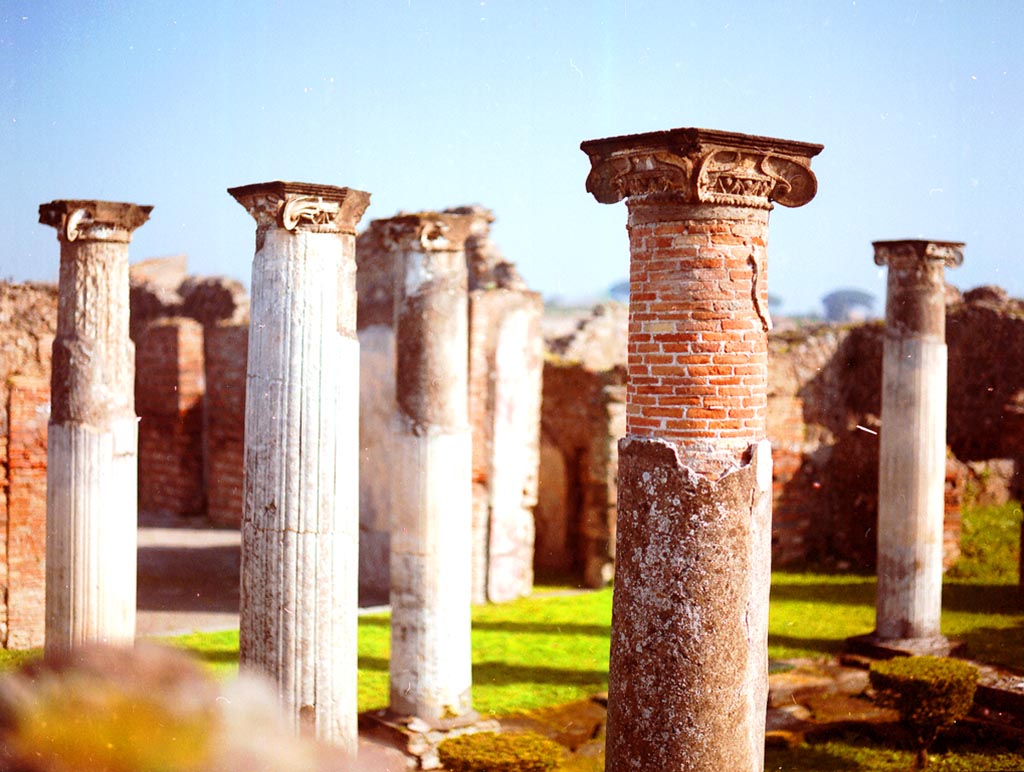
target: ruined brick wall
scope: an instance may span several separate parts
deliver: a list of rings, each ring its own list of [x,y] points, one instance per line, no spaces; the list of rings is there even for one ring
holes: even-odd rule
[[[23,648],[41,645],[44,626],[46,467],[46,429],[49,413],[49,378],[53,339],[56,331],[57,291],[54,285],[0,283],[0,645],[9,648]]]
[[[206,505],[208,518],[215,524],[239,528],[243,511],[244,438],[246,370],[249,326],[247,321],[224,320],[204,327],[205,393],[205,419],[204,438]]]
[[[187,516],[202,515],[205,502],[203,456],[204,338],[202,325],[191,319],[176,317],[152,322],[139,332],[136,341],[135,409],[139,419],[139,512]]]
[[[625,367],[616,367],[601,371],[590,370],[580,363],[550,358],[544,365],[542,400],[542,463],[539,474],[541,491],[536,509],[536,536],[535,567],[541,571],[571,572],[581,577],[585,586],[600,587],[610,580],[614,554],[617,485],[618,439],[625,433]]]
[[[965,462],[996,458],[1024,459],[1024,437],[1019,430],[1024,427],[1020,419],[1024,405],[1024,301],[1011,299],[999,288],[981,287],[964,294],[964,302],[948,308],[946,334],[949,350],[949,373],[948,388],[950,409],[947,428],[949,443],[955,456]]]
[[[535,512],[536,546],[534,561],[538,571],[577,575],[586,587],[601,587],[610,581],[613,571],[617,493],[618,441],[625,433],[625,359],[628,308],[623,304],[607,303],[596,307],[568,333],[557,332],[547,339],[549,353],[543,371],[541,457],[538,503]]]
[[[21,375],[9,378],[7,465],[8,489],[6,527],[6,648],[22,649],[40,646],[44,643],[45,610],[45,591],[47,426],[49,418],[50,383],[48,378]]]
[[[808,561],[871,570],[875,564],[880,396],[884,326],[876,322],[845,326],[823,325],[770,335],[768,357],[767,434],[773,446],[773,564],[781,566]],[[614,524],[614,467],[605,471],[588,463],[591,443],[613,443],[624,430],[612,428],[596,405],[603,404],[601,375],[625,357],[625,319],[605,307],[572,334],[549,341],[550,358],[544,373],[543,428],[540,503],[537,508],[537,568],[582,573],[580,522],[602,523],[606,540]],[[948,307],[947,338],[949,349],[948,437],[951,451],[946,473],[944,564],[948,567],[959,555],[960,513],[969,479],[977,486],[994,475],[1000,479],[986,486],[1020,495],[1007,480],[1024,455],[1024,302],[1009,300],[990,288],[970,292]],[[583,508],[584,491],[597,491],[594,501],[608,500],[613,511],[602,518]],[[579,362],[588,350],[596,352],[592,362]]]
[[[131,266],[131,334],[136,346],[136,409],[140,416],[139,479],[140,511],[182,515],[206,514],[216,524],[238,527],[242,513],[244,396],[249,304],[248,296],[241,282],[229,278],[188,276],[185,256],[146,260]]]

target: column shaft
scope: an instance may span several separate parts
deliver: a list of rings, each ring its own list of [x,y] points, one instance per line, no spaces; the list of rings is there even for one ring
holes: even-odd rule
[[[620,442],[615,592],[613,604],[606,758],[608,772],[661,770],[762,771],[767,690],[767,620],[770,573],[771,456],[765,434],[767,399],[767,225],[772,200],[794,207],[809,201],[817,187],[808,162],[822,147],[698,129],[677,130],[582,143],[593,164],[587,187],[604,204],[627,198],[631,264],[626,437]]]
[[[903,641],[909,647],[933,652],[948,646],[940,631],[945,462],[947,351],[945,341],[945,264],[959,264],[961,244],[911,241],[875,243],[875,261],[889,266],[883,363],[882,416],[880,448],[876,623],[875,638],[883,642]]]
[[[469,716],[471,707],[470,593],[471,589],[471,434],[468,422],[467,361],[467,275],[463,248],[469,216],[424,214],[394,218],[391,223],[399,266],[396,294],[396,478],[392,503],[390,708],[395,714],[416,716],[433,723]]]
[[[358,344],[355,336],[354,227],[368,203],[368,195],[359,191],[300,183],[268,183],[229,190],[258,219],[257,246],[253,264],[251,315],[247,369],[240,642],[240,665],[267,674],[277,685],[281,700],[297,726],[356,754],[358,464]]]
[[[47,467],[46,655],[66,653],[72,647],[89,642],[132,644],[135,634],[137,519],[137,422],[134,410],[134,348],[129,337],[128,245],[132,231],[147,220],[151,207],[95,201],[55,201],[40,207],[40,222],[57,227],[61,247],[57,334],[54,342]]]

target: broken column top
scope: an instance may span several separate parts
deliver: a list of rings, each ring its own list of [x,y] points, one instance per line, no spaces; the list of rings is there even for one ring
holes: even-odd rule
[[[788,207],[802,206],[814,197],[817,187],[815,175],[810,171],[810,160],[822,151],[823,145],[699,128],[679,128],[670,130],[592,140],[581,143],[581,149],[589,156],[592,166],[585,188],[601,203],[613,203],[632,196],[667,195],[683,202],[771,209],[773,200]]]
[[[962,263],[964,243],[922,240],[873,241],[875,264],[888,266],[886,310],[886,335],[891,338],[928,337],[943,341],[945,337],[945,268],[958,266]]]
[[[465,250],[465,244],[476,219],[476,215],[458,213],[425,211],[416,213],[402,213],[385,221],[383,239],[384,243],[391,248],[413,248],[419,250],[434,252],[450,251],[455,252]]]
[[[39,223],[57,228],[58,239],[70,242],[81,240],[129,242],[133,231],[147,221],[153,207],[127,203],[92,200],[55,200],[39,206]]]
[[[370,193],[350,188],[300,182],[270,181],[231,188],[227,191],[256,219],[258,228],[281,227],[289,231],[299,230],[321,233],[341,233],[354,235],[356,225],[369,205]]]
[[[902,240],[894,240],[876,241],[872,243],[874,250],[874,262],[878,265],[889,265],[896,260],[915,260],[919,261],[932,260],[944,262],[946,267],[952,268],[961,265],[963,261],[963,249],[966,243],[960,242],[939,241],[918,239],[906,239]]]

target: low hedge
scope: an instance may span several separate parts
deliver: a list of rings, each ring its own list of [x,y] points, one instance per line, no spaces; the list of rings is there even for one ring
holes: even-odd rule
[[[564,751],[561,745],[533,732],[502,734],[491,732],[482,732],[458,736],[441,742],[437,748],[440,760],[448,772],[549,772],[558,768],[564,756]]]
[[[870,682],[875,692],[875,700],[881,705],[896,709],[900,715],[901,722],[911,734],[917,754],[916,768],[923,769],[927,764],[927,750],[941,730],[967,715],[972,705],[979,675],[978,668],[958,660],[929,656],[897,657],[872,664],[869,673]]]

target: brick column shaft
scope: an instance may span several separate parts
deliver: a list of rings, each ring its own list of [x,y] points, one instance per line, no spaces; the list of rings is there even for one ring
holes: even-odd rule
[[[390,709],[394,713],[436,723],[471,715],[471,654],[470,631],[471,573],[471,435],[468,420],[467,364],[468,360],[467,277],[464,244],[471,218],[465,215],[425,213],[395,217],[388,222],[388,237],[398,262],[395,290],[396,372],[396,414],[390,551],[391,607]]]
[[[767,394],[767,341],[768,317],[766,263],[768,210],[681,204],[655,196],[628,200],[631,262],[627,397],[627,436],[641,438],[659,438],[677,445],[685,462],[701,473],[716,475],[739,465],[751,445],[765,438]]]
[[[228,190],[257,219],[247,371],[240,639],[240,665],[261,672],[276,682],[282,702],[296,724],[345,749],[354,758],[356,751],[358,456],[358,345],[355,329],[355,226],[369,203],[369,194],[347,188],[276,181]]]
[[[876,264],[888,266],[885,339],[883,358],[882,415],[880,446],[876,624],[875,639],[925,653],[941,653],[949,647],[940,630],[946,431],[947,349],[945,342],[945,267],[961,264],[963,243],[916,241],[874,242]]]
[[[699,129],[678,130],[584,142],[593,167],[586,186],[602,204],[627,199],[631,258],[626,437],[620,442],[615,594],[613,605],[606,767],[610,772],[631,770],[756,771],[762,770],[767,690],[767,620],[770,571],[771,461],[765,434],[768,317],[766,273],[767,224],[771,201],[797,207],[812,199],[817,185],[808,165],[821,146]]]
[[[129,336],[128,244],[133,231],[147,220],[152,207],[99,201],[59,200],[39,207],[40,222],[57,228],[61,249],[57,332],[53,347],[47,469],[46,654],[59,654],[85,642],[132,644],[135,634],[137,519],[137,422],[134,407],[134,348]]]

